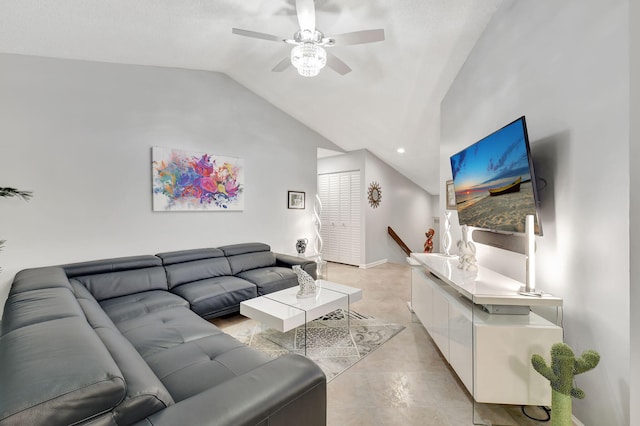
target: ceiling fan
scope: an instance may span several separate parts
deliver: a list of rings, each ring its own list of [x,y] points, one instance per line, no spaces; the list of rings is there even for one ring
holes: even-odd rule
[[[289,57],[284,58],[271,71],[280,72],[292,65],[296,68],[299,74],[308,77],[316,76],[325,65],[342,75],[349,73],[352,69],[336,56],[325,49],[337,45],[348,45],[370,43],[385,40],[383,29],[366,30],[346,33],[327,37],[315,27],[315,9],[314,0],[296,0],[295,5],[300,29],[294,33],[293,38],[289,39],[263,33],[235,28],[232,28],[232,33],[238,35],[266,40],[286,43],[294,46]]]

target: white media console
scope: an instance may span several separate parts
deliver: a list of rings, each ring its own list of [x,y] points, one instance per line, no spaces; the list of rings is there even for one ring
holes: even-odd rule
[[[477,272],[468,272],[457,268],[458,257],[438,254],[412,253],[409,260],[412,265],[412,286],[411,307],[459,378],[478,403],[489,403],[550,406],[551,392],[548,381],[534,370],[530,361],[532,355],[537,353],[547,357],[552,344],[563,341],[562,328],[530,311],[530,307],[537,306],[562,307],[562,299],[548,295],[536,296],[526,296],[519,294],[522,283],[483,267],[479,267]]]

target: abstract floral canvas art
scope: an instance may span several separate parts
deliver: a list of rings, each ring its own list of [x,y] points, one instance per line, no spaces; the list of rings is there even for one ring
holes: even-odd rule
[[[243,210],[244,206],[244,167],[242,159],[231,157],[225,157],[207,153],[182,151],[176,149],[152,147],[153,198],[153,211],[184,211],[205,210],[210,211]]]

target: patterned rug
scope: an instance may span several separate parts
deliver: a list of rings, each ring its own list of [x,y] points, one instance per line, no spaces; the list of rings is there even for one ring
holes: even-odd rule
[[[325,373],[328,382],[366,356],[405,328],[404,326],[396,324],[352,311],[348,312],[349,332],[347,330],[347,313],[340,309],[307,324],[306,356],[316,362]],[[274,358],[287,353],[295,353],[305,356],[305,330],[303,326],[285,333],[279,332],[273,329],[263,329],[263,325],[252,320],[226,327],[224,331],[246,344]]]

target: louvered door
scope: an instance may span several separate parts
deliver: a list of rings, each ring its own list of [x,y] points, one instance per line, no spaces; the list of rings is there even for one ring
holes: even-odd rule
[[[361,231],[361,194],[360,171],[352,171],[319,175],[318,180],[320,197],[323,204],[323,209],[321,214],[322,228],[321,235],[323,239],[323,259],[331,261],[355,265],[359,265],[361,261],[360,251]]]

